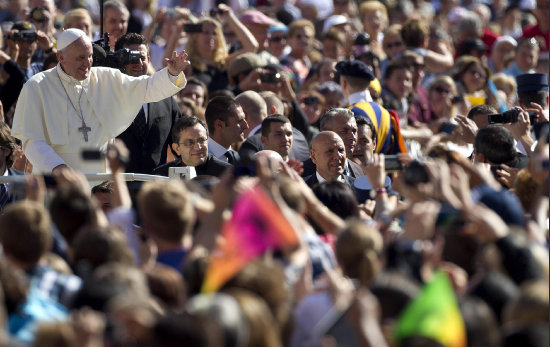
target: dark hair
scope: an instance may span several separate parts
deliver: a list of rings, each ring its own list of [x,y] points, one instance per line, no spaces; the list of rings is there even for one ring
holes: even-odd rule
[[[492,310],[483,300],[473,296],[467,296],[460,301],[460,311],[465,323],[468,345],[471,347],[496,347],[501,346],[499,326]]]
[[[208,104],[209,98],[208,88],[207,86],[203,81],[194,76],[190,76],[187,80],[187,82],[186,87],[182,89],[182,91],[186,89],[185,88],[190,85],[195,85],[199,86],[203,89],[204,93],[203,100],[204,98],[203,104],[201,105],[196,105],[199,106],[203,107]]]
[[[364,125],[366,125],[370,128],[371,132],[371,138],[373,142],[377,141],[377,132],[375,127],[370,117],[356,116],[355,115],[356,124],[357,122],[357,127]]]
[[[130,32],[125,34],[118,38],[115,44],[115,51],[117,51],[123,48],[127,48],[127,46],[136,44],[137,45],[145,45],[147,49],[147,55],[150,56],[150,52],[148,40],[142,35],[136,33]]]
[[[313,191],[319,200],[334,213],[343,219],[350,217],[359,217],[358,203],[351,189],[346,184],[336,181],[331,182],[324,182],[316,186]]]
[[[42,71],[49,69],[48,66],[53,63],[57,64],[58,63],[58,59],[56,53],[51,53],[47,55],[46,56],[43,62],[43,66]]]
[[[227,124],[228,117],[230,112],[231,108],[235,108],[239,106],[239,105],[234,98],[227,96],[217,96],[212,98],[207,105],[205,112],[205,117],[209,132],[212,134],[215,128],[215,121],[220,120]]]
[[[6,164],[7,168],[11,167],[15,161],[16,157],[16,153],[17,147],[15,138],[11,135],[11,131],[9,125],[2,120],[0,120],[0,148],[3,148],[11,150],[10,154],[6,158]]]
[[[181,131],[194,126],[198,124],[202,125],[205,129],[208,137],[208,130],[206,126],[202,120],[198,118],[193,116],[194,117],[183,117],[179,118],[173,126],[172,133],[172,139],[173,143],[179,143]]]
[[[125,264],[129,266],[133,265],[133,256],[126,243],[126,237],[122,232],[114,227],[96,227],[94,228],[86,228],[79,231],[74,238],[72,243],[73,251],[73,265],[78,269],[78,264],[86,264],[86,269],[95,269],[104,264],[111,262],[117,262]]]
[[[70,246],[74,238],[80,228],[88,224],[94,224],[96,221],[96,205],[94,200],[88,195],[80,189],[72,187],[59,189],[50,204],[49,210],[53,221],[61,234]]]
[[[94,186],[91,191],[92,194],[102,193],[106,193],[109,194],[113,193],[112,182],[113,181],[104,181],[98,185]]]
[[[270,128],[272,123],[290,123],[290,120],[286,117],[280,114],[274,114],[267,117],[262,121],[261,126],[261,135],[265,137],[269,136]]]
[[[486,115],[499,113],[497,111],[494,107],[484,104],[482,105],[478,105],[471,108],[468,113],[467,116],[469,119],[473,119],[474,116],[479,115]]]
[[[40,259],[51,247],[52,239],[50,220],[48,213],[42,205],[35,202],[22,201],[8,205],[4,210],[0,218],[0,241],[2,244],[4,252],[8,254],[18,261],[28,265],[35,265]]]
[[[476,135],[474,142],[474,149],[476,154],[483,154],[490,163],[495,164],[501,164],[509,162],[517,156],[513,136],[509,130],[499,125],[489,125],[480,129]]]
[[[401,61],[395,61],[389,63],[386,68],[384,76],[384,79],[388,79],[392,76],[395,71],[403,69],[409,71],[410,71],[409,66],[404,63]]]
[[[539,91],[518,92],[518,96],[519,102],[523,105],[527,107],[530,107],[530,103],[533,102],[539,104],[543,109],[547,107],[547,100],[549,93],[548,91],[544,90],[537,90]]]
[[[327,129],[327,124],[333,121],[335,117],[342,116],[346,116],[349,118],[354,118],[354,115],[352,111],[346,108],[332,108],[326,112],[320,117],[319,122],[319,127],[321,131],[330,130],[332,129]]]

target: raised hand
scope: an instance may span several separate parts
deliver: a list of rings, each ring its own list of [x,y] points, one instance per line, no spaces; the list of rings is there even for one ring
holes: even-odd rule
[[[188,56],[184,49],[179,53],[173,50],[171,58],[165,58],[165,62],[167,63],[169,73],[174,76],[176,76],[183,72],[186,67],[190,65],[190,61],[186,59]]]

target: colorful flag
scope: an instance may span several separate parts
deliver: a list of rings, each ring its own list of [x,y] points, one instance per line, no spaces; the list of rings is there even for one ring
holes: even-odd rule
[[[451,284],[446,274],[437,272],[431,282],[425,285],[422,291],[419,295],[404,311],[396,324],[395,336],[398,341],[408,337],[417,336],[422,336],[430,338],[438,342],[447,347],[467,347],[465,327]]]
[[[202,288],[203,293],[215,292],[228,280],[241,270],[245,265],[262,254],[268,249],[273,249],[285,246],[293,246],[298,244],[298,239],[295,231],[278,207],[259,185],[239,196],[234,206],[231,219],[224,224],[221,233],[225,241],[216,248],[211,257]]]

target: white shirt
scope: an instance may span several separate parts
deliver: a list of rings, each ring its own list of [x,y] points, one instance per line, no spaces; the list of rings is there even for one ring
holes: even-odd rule
[[[176,93],[185,86],[186,80],[183,73],[176,77],[169,76],[166,68],[150,76],[133,77],[123,74],[119,70],[102,67],[92,67],[87,79],[79,81],[68,75],[59,66],[35,75],[24,85],[16,106],[12,132],[13,136],[22,140],[24,152],[33,165],[33,172],[49,172],[58,165],[65,164],[84,173],[106,172],[106,161],[83,161],[80,154],[83,149],[97,149],[104,150],[108,142],[120,134],[132,123],[143,104],[162,100]],[[87,143],[79,129],[82,125],[82,117],[89,128]]]
[[[369,91],[368,90],[364,90],[364,91],[357,92],[349,95],[348,100],[348,104],[350,105],[354,105],[355,103],[362,102],[369,102],[373,101],[372,96],[371,96]]]
[[[320,184],[327,181],[328,180],[324,179],[316,170],[316,176],[319,183]],[[343,182],[343,179],[341,174],[336,180],[336,181]]]
[[[218,159],[225,162],[228,162],[228,158],[225,155],[226,152],[231,149],[231,147],[227,148],[224,147],[211,138],[209,136],[208,143],[208,152]]]

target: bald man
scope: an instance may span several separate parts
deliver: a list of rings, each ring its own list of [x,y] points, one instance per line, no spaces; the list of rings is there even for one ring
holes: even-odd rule
[[[339,135],[331,131],[323,131],[315,136],[311,144],[310,156],[316,167],[315,173],[303,179],[311,187],[326,181],[340,181],[353,188],[354,178],[343,174],[346,163],[346,149],[344,143]]]
[[[284,114],[284,106],[278,96],[272,92],[263,92],[259,94],[253,91],[247,91],[238,95],[236,98],[239,102],[244,101],[243,109],[247,118],[247,123],[249,116],[253,124],[259,120],[259,124],[254,126],[249,123],[251,130],[246,140],[239,150],[239,155],[243,156],[245,152],[250,152],[254,153],[266,149],[261,139],[261,123],[268,115],[279,114]],[[309,148],[307,140],[301,132],[292,126],[293,139],[291,149],[288,157],[303,162],[309,158]],[[257,109],[258,114],[251,114]],[[256,96],[260,97],[263,101],[259,101]],[[262,112],[265,107],[265,113]]]

